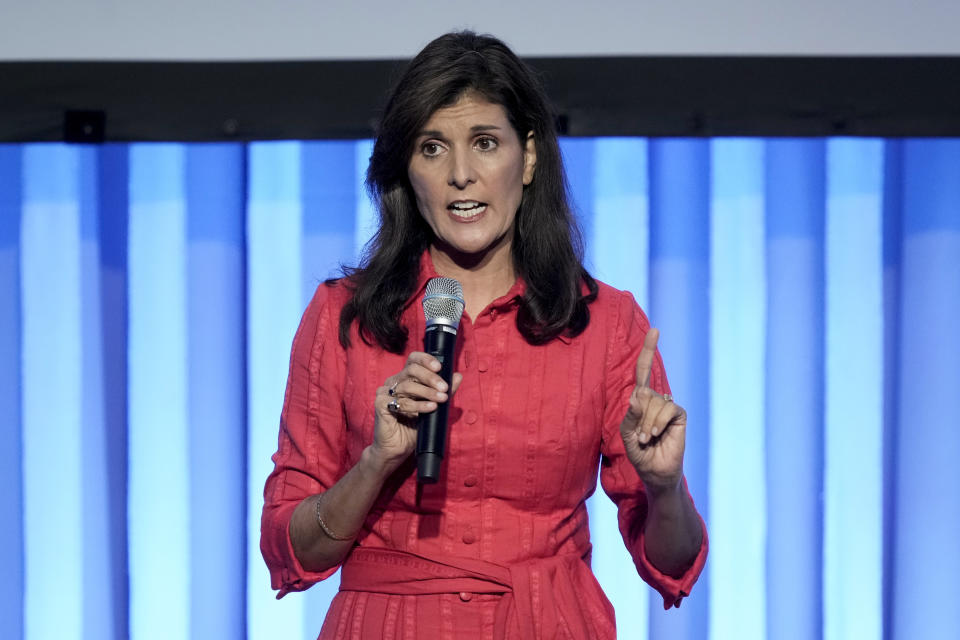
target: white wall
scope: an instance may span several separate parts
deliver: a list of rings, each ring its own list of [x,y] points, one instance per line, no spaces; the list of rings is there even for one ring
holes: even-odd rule
[[[167,0],[0,0],[0,60],[113,59],[348,59],[409,57],[436,35],[454,28],[468,27],[492,33],[505,40],[522,55],[767,54],[925,54],[960,55],[960,0],[579,0],[472,0],[432,0],[414,3],[401,0]]]

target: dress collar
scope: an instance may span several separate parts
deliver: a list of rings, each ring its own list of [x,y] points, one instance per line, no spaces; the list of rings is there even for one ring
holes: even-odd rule
[[[423,251],[420,258],[419,275],[418,283],[414,293],[407,303],[408,306],[421,299],[428,281],[432,278],[442,276],[437,271],[430,255],[429,248]],[[514,283],[507,293],[491,302],[487,308],[503,308],[517,304],[517,299],[523,296],[526,287],[523,278],[518,274]]]

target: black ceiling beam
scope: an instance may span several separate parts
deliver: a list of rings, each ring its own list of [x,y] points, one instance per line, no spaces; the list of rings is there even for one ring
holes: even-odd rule
[[[556,108],[562,133],[575,136],[960,136],[960,57],[642,57],[528,58],[528,62],[540,72]],[[363,61],[210,62],[0,62],[0,142],[51,141],[205,141],[349,138],[369,137],[390,85],[403,68],[403,60]]]

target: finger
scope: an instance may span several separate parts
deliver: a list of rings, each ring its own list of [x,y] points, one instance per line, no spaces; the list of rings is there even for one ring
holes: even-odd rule
[[[621,423],[621,433],[624,438],[636,438],[641,444],[645,443],[639,438],[642,432],[642,425],[647,406],[653,393],[651,390],[639,387],[635,387],[631,394],[626,415]]]
[[[437,358],[425,352],[413,351],[408,356],[407,365],[414,364],[418,364],[432,371],[436,372],[441,369],[441,364]]]
[[[639,433],[638,438],[641,443],[647,443],[655,436],[654,429],[657,418],[663,407],[666,403],[662,397],[652,393],[644,410],[643,417],[639,426]]]
[[[657,437],[664,433],[671,424],[682,415],[683,409],[671,401],[664,401],[663,405],[660,409],[653,421],[651,433],[651,437]]]
[[[456,392],[463,380],[463,375],[459,373],[455,372],[453,375],[452,384],[451,395],[456,393]]]
[[[637,360],[636,367],[636,385],[647,389],[649,385],[650,376],[656,352],[659,335],[659,330],[651,327],[645,337],[644,343]]]
[[[434,387],[425,385],[413,378],[409,378],[400,382],[396,387],[393,397],[402,398],[410,398],[416,400],[427,400],[441,402],[448,400],[448,395],[445,391],[441,391]]]
[[[436,410],[438,406],[436,402],[426,400],[395,396],[389,399],[384,405],[384,411],[395,417],[415,418],[421,413],[428,413]]]
[[[408,380],[412,380],[420,384],[432,387],[437,390],[444,392],[448,391],[448,386],[441,376],[424,366],[418,363],[408,363],[404,370],[400,372],[401,385]]]

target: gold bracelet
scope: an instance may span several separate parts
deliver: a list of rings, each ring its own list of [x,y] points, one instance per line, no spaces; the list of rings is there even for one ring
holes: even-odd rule
[[[316,514],[318,523],[325,534],[330,538],[336,541],[349,541],[354,539],[359,533],[359,531],[349,536],[340,536],[333,532],[324,521],[321,515],[321,506],[324,494],[323,493],[316,503]]]

